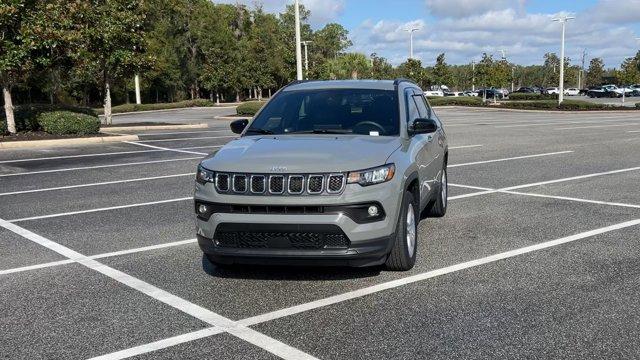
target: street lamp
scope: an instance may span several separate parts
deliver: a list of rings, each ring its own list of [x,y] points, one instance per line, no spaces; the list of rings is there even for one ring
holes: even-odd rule
[[[559,104],[563,103],[564,91],[564,58],[565,36],[565,27],[566,23],[570,20],[575,19],[575,17],[571,17],[564,15],[557,18],[551,20],[555,22],[560,22],[562,25],[561,49],[560,60],[560,68],[559,91]]]
[[[312,41],[302,41],[302,45],[304,46],[305,67],[305,76],[308,81],[309,78],[308,57],[308,45],[312,43]]]
[[[303,80],[301,52],[301,42],[300,23],[299,0],[295,0],[294,6],[295,16],[295,30],[296,52],[296,68],[297,80]]]
[[[420,30],[420,28],[413,28],[404,30],[410,33],[410,55],[409,59],[413,59],[413,33]]]

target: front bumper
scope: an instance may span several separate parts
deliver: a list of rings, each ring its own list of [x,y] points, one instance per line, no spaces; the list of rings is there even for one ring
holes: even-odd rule
[[[378,221],[370,222],[354,221],[354,215],[341,212],[307,213],[300,214],[284,213],[244,213],[240,211],[226,212],[213,212],[208,219],[196,218],[198,241],[202,250],[214,260],[221,263],[282,264],[371,266],[383,263],[392,246],[393,242],[401,191],[400,180],[363,188],[356,184],[348,185],[344,193],[337,196],[273,197],[261,197],[225,195],[216,193],[211,184],[196,184],[195,203],[225,204],[243,209],[247,206],[260,209],[264,207],[287,206],[294,206],[334,208],[366,203],[375,203],[380,205],[385,215]],[[238,226],[241,231],[256,232],[268,232],[272,238],[274,233],[291,231],[292,227],[304,232],[310,227],[320,227],[319,233],[334,233],[335,228],[348,239],[348,246],[343,248],[303,248],[291,247],[281,248],[270,246],[259,247],[251,246],[225,247],[216,242],[217,231],[231,225]],[[322,227],[332,230],[323,232]]]

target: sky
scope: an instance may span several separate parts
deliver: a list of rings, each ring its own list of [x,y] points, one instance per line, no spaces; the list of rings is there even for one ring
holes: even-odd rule
[[[542,64],[545,52],[560,52],[561,25],[551,20],[558,15],[575,16],[566,26],[565,56],[569,57],[572,63],[580,63],[586,49],[586,66],[592,57],[602,57],[607,67],[617,67],[627,57],[633,56],[640,48],[640,9],[640,0],[397,0],[393,1],[351,0],[300,0],[311,12],[311,25],[316,30],[331,22],[341,23],[348,31],[353,44],[349,50],[368,54],[375,53],[388,59],[392,64],[397,65],[409,57],[409,37],[408,28],[420,28],[414,35],[414,57],[421,60],[424,66],[433,65],[438,54],[444,52],[448,64],[467,64],[474,60],[478,61],[484,52],[500,58],[503,49],[509,61],[524,65]],[[264,10],[271,12],[281,12],[291,0],[261,0]],[[215,0],[219,2],[242,3],[253,6],[256,0]]]

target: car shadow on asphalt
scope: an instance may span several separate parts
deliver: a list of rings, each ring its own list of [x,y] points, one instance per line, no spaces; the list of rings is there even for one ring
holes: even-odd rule
[[[212,264],[203,254],[202,259],[202,265],[204,272],[213,277],[239,279],[270,280],[303,281],[314,281],[339,280],[365,278],[378,276],[382,270],[381,266],[368,267],[364,268],[340,267],[298,266],[244,265],[235,265],[219,266]]]

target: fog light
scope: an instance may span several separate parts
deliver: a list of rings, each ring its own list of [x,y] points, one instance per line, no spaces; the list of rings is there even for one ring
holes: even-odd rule
[[[206,205],[202,204],[200,204],[198,208],[199,215],[200,214],[206,214],[208,211],[208,207]]]
[[[374,205],[368,207],[368,212],[369,216],[374,217],[378,215],[378,207]]]

